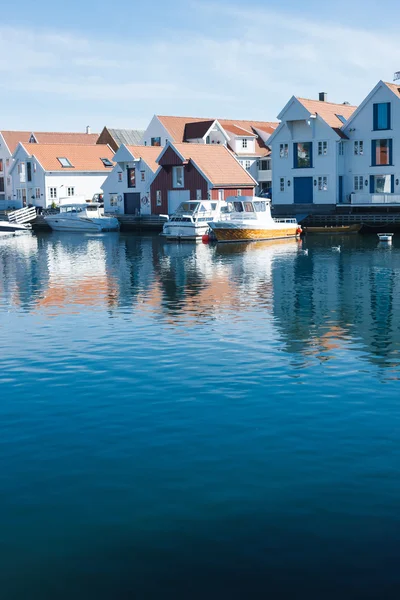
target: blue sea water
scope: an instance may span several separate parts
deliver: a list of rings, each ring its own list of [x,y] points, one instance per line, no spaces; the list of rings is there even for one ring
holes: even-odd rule
[[[52,234],[0,241],[0,592],[2,600],[51,600],[269,598],[346,599],[399,598],[400,585],[400,246],[380,247],[375,236],[309,237],[302,244],[310,250],[306,256],[296,241],[214,246],[164,243],[159,236]],[[341,253],[331,248],[341,242]]]

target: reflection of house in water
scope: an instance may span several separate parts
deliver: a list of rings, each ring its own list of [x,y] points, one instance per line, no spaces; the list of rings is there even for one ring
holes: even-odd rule
[[[0,296],[5,304],[11,307],[19,307],[25,310],[31,309],[36,299],[47,285],[48,281],[48,275],[47,264],[42,255],[43,250],[39,240],[33,235],[24,235],[19,237],[0,239]]]
[[[103,241],[107,240],[112,244],[118,243],[118,236],[107,236],[96,238],[81,236],[66,236],[53,234],[46,244],[46,260],[48,271],[48,284],[41,295],[36,299],[35,305],[37,309],[50,309],[52,315],[67,312],[75,312],[78,307],[94,307],[98,306],[112,308],[117,304],[117,289],[115,280],[106,273],[106,249]]]
[[[294,353],[319,355],[336,349],[350,339],[365,346],[370,360],[380,363],[388,361],[397,362],[400,346],[400,331],[398,326],[400,315],[400,271],[396,266],[400,257],[394,247],[391,252],[375,252],[358,251],[334,253],[329,246],[310,252],[308,256],[299,255],[293,263],[282,263],[273,272],[274,300],[274,314],[285,341],[287,350]]]

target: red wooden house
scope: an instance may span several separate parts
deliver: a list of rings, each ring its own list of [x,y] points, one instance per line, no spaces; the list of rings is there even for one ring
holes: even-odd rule
[[[159,167],[155,175],[150,189],[152,214],[172,214],[180,203],[188,200],[225,199],[230,196],[238,195],[253,196],[257,182],[241,165],[232,153],[223,145],[217,145],[182,143],[173,144],[169,142],[161,153],[157,160]]]

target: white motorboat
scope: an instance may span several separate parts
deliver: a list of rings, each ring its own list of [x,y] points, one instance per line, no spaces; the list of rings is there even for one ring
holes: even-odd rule
[[[392,243],[392,238],[394,234],[392,233],[379,233],[377,234],[380,242]]]
[[[272,218],[269,200],[253,197],[236,196],[227,199],[227,205],[226,210],[222,211],[219,219],[210,222],[210,227],[215,235],[218,242],[229,242],[282,239],[299,237],[302,232],[301,228],[295,219],[291,218],[281,219]]]
[[[88,232],[94,232],[119,231],[119,221],[114,217],[107,217],[101,212],[99,203],[77,203],[73,204],[68,204],[60,205],[60,212],[47,214],[43,217],[52,230],[57,231]]]
[[[168,239],[191,240],[201,239],[203,235],[207,233],[209,228],[209,223],[220,216],[221,207],[227,204],[222,201],[202,201],[190,201],[182,202],[164,225],[162,235]]]

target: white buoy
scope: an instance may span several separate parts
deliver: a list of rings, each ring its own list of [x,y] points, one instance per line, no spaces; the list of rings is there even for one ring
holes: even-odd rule
[[[392,233],[379,233],[377,234],[380,242],[392,243],[392,238],[394,234]]]
[[[339,245],[337,246],[332,247],[332,250],[336,252],[340,252],[341,250],[341,246]]]

